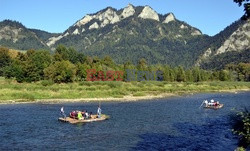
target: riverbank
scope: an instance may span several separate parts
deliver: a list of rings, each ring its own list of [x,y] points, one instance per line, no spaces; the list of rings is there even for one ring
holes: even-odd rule
[[[156,95],[137,96],[128,95],[121,98],[116,98],[112,97],[108,98],[87,98],[69,99],[36,99],[31,101],[31,100],[24,99],[8,100],[0,100],[0,104],[16,104],[35,103],[44,103],[48,104],[63,103],[68,103],[87,102],[101,102],[116,101],[125,102],[129,101],[130,102],[144,100],[150,100],[164,98],[181,96],[182,95],[192,95],[198,93],[218,93],[216,92],[222,93],[226,92],[230,93],[234,93],[236,94],[240,92],[249,91],[250,93],[250,89],[237,89],[233,90],[224,90],[216,91],[198,92],[193,92],[177,94],[171,93],[167,93]]]
[[[250,90],[250,82],[203,82],[196,83],[190,82],[185,83],[171,82],[148,81],[140,82],[115,82],[111,81],[101,82],[84,82],[64,84],[44,84],[43,82],[29,83],[18,83],[13,80],[0,79],[0,103],[6,103],[39,102],[49,103],[72,102],[78,102],[101,101],[133,101],[149,99],[162,98],[166,97],[177,96],[181,94],[189,94],[205,92],[227,92],[248,91]]]
[[[110,97],[108,98],[87,98],[69,99],[36,99],[32,101],[30,100],[25,99],[7,100],[2,100],[1,99],[0,104],[13,104],[30,103],[54,103],[68,103],[85,102],[100,102],[117,101],[123,102],[128,101],[133,101],[146,100],[150,100],[160,98],[164,98],[178,96],[177,94],[169,93],[164,93],[166,94],[152,95],[140,96],[136,96],[128,95],[121,98]]]

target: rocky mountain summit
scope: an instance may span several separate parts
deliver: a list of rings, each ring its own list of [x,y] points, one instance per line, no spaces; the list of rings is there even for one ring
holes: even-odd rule
[[[235,54],[233,55],[239,55],[248,54],[248,51],[250,51],[250,20],[246,20],[248,21],[238,21],[227,27],[225,30],[211,38],[212,40],[209,46],[200,57],[197,61],[196,65],[199,66],[205,63],[207,67],[208,66],[212,66],[207,64],[215,64],[214,62],[215,58],[221,58],[221,60],[225,60],[222,58],[233,58],[233,57],[229,55]],[[250,60],[250,56],[244,56]],[[238,60],[234,60],[234,61],[239,62]],[[213,42],[217,40],[217,43]],[[217,44],[219,40],[220,44]]]
[[[91,30],[95,30],[103,28],[108,25],[114,25],[124,21],[126,19],[130,17],[130,19],[134,20],[135,18],[140,19],[157,21],[159,23],[166,23],[166,24],[172,21],[176,21],[175,17],[174,17],[173,13],[168,14],[164,16],[160,15],[150,7],[149,6],[141,7],[134,7],[133,5],[129,4],[128,6],[123,9],[119,10],[109,7],[94,14],[89,14],[85,16],[81,19],[79,20],[62,34],[56,37],[52,37],[47,41],[47,45],[51,47],[56,44],[60,43],[60,40],[68,36],[86,34]],[[192,28],[194,29],[192,35],[201,35],[201,32],[197,29]],[[187,28],[189,27],[183,24],[179,27],[182,29]],[[86,39],[86,41],[90,41],[88,40]]]
[[[240,51],[248,49],[250,49],[250,40],[249,42],[250,36],[250,20],[249,20],[241,26],[235,31],[231,34],[229,38],[227,39],[226,40],[221,47],[217,50],[215,55],[221,54],[226,52],[235,51]]]

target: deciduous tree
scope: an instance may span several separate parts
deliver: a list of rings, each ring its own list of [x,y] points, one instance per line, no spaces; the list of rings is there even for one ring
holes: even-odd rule
[[[249,0],[234,0],[234,2],[238,4],[240,6],[244,5],[244,9],[245,13],[242,18],[243,19],[248,19],[250,15],[250,5]]]
[[[60,83],[65,82],[65,83],[69,82],[73,82],[75,80],[76,74],[76,69],[75,65],[68,61],[58,61],[53,64],[52,64],[48,67],[44,69],[44,71],[45,77],[52,80],[56,83]]]

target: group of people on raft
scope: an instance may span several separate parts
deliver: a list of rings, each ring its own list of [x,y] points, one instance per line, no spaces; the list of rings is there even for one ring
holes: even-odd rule
[[[216,102],[212,99],[209,103],[208,100],[205,100],[204,103],[206,107],[213,106],[219,106],[220,105],[219,101],[216,101]]]
[[[100,118],[101,116],[101,111],[102,111],[100,107],[98,107],[97,112],[97,116],[95,117],[93,117],[92,112],[87,112],[87,110],[79,111],[78,110],[70,112],[69,116],[72,118],[80,120],[95,118]],[[65,119],[66,117],[66,115],[64,111],[63,106],[61,109],[61,113],[64,117]]]

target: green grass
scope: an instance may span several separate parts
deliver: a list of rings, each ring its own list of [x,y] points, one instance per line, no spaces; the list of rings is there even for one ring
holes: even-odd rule
[[[145,96],[147,95],[143,92],[137,92],[132,95],[134,96]]]
[[[128,95],[133,96],[137,96],[158,95],[164,93],[168,93],[181,94],[185,93],[206,92],[215,92],[225,90],[227,91],[234,90],[250,89],[250,82],[220,82],[216,81],[212,82],[203,82],[195,83],[189,82],[185,83],[171,82],[147,81],[141,82],[125,82],[107,81],[103,82],[99,81],[95,82],[84,82],[64,84],[56,84],[49,81],[42,81],[34,83],[18,83],[14,80],[6,79],[0,77],[0,102],[6,102],[6,100],[29,101],[33,101],[37,99],[69,99],[92,98],[122,98]]]

